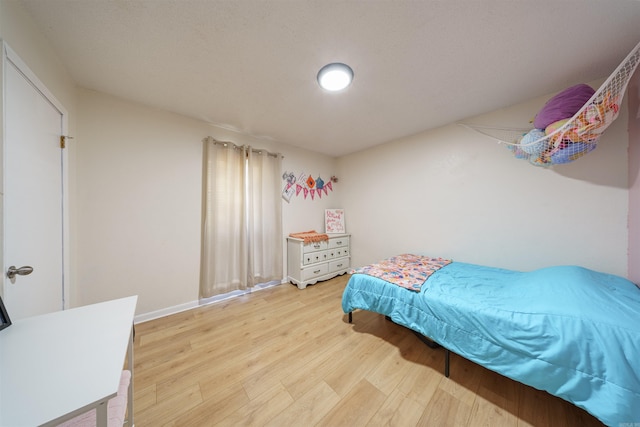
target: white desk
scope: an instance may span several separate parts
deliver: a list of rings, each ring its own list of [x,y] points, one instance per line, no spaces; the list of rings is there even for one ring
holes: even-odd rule
[[[25,426],[55,425],[96,407],[98,426],[106,426],[107,410],[107,401],[116,395],[125,358],[129,354],[129,369],[133,370],[132,359],[132,328],[137,296],[125,298],[19,320],[0,332],[0,426],[20,427]],[[133,408],[129,406],[129,426],[132,422]],[[128,402],[132,401],[132,376]]]

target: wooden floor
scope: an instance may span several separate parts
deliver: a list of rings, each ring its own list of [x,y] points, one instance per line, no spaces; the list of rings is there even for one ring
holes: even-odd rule
[[[560,399],[508,379],[452,354],[450,379],[443,376],[444,350],[428,348],[411,332],[372,312],[356,311],[351,325],[341,309],[341,297],[348,274],[300,290],[289,284],[255,292],[249,295],[136,325],[135,354],[135,426],[208,426],[212,425],[291,426],[415,426],[603,426],[584,411]]]

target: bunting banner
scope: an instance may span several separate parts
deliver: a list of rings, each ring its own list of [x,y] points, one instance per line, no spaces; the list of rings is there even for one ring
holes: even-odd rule
[[[302,195],[305,201],[310,194],[311,200],[315,200],[316,195],[320,200],[324,194],[324,196],[329,196],[329,191],[333,191],[333,183],[338,182],[334,175],[327,183],[319,176],[316,178],[303,172],[297,176],[292,172],[284,172],[282,177],[285,182],[282,194],[283,199],[288,202],[294,197]]]

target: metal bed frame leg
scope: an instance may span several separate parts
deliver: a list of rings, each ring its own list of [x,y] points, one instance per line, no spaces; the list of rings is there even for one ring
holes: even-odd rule
[[[450,350],[449,350],[445,348],[445,377],[449,378],[450,370]]]
[[[442,346],[436,342],[432,340],[413,330],[409,329],[424,343],[429,347],[434,349]],[[445,351],[445,367],[444,371],[445,377],[449,378],[450,374],[450,355],[451,353],[449,349],[443,347]],[[348,322],[352,324],[352,312],[348,312]],[[390,316],[385,316],[386,320],[393,321]]]

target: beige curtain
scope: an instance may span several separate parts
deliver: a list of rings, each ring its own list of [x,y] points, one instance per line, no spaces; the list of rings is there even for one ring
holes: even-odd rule
[[[282,180],[281,163],[281,156],[261,150],[249,149],[248,154],[247,194],[248,206],[247,238],[248,244],[248,263],[249,267],[248,280],[248,285],[253,286],[257,284],[282,279],[282,247],[282,213],[281,190],[280,185]]]
[[[220,142],[208,137],[205,141],[203,224],[200,291],[201,297],[205,298],[237,290],[244,290],[257,284],[282,279],[282,219],[280,195],[281,156],[244,146],[240,147],[228,142]]]

